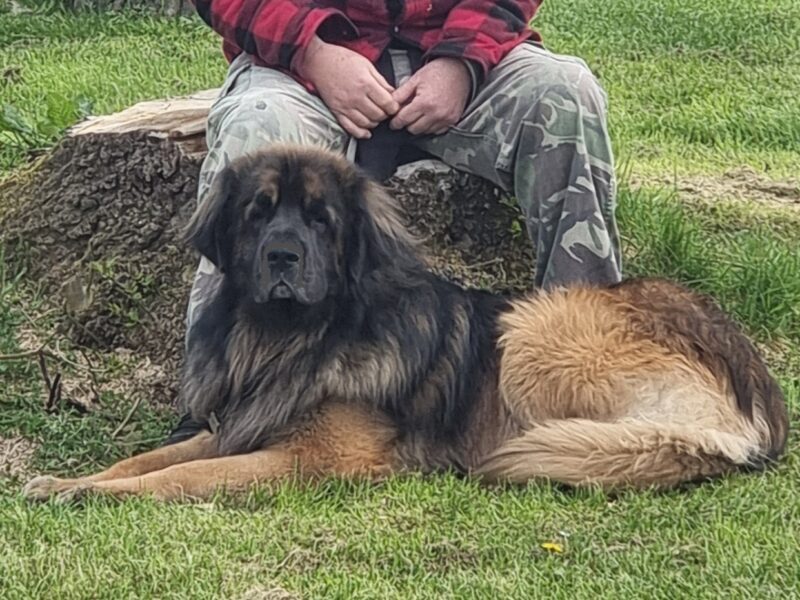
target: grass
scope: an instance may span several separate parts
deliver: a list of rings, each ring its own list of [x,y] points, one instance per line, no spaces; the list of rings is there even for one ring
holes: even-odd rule
[[[775,176],[796,175],[799,164],[797,150],[800,145],[800,103],[795,92],[800,86],[800,4],[791,0],[745,0],[734,3],[706,0],[687,2],[681,0],[596,2],[592,0],[545,1],[539,25],[554,50],[583,56],[604,82],[611,99],[610,113],[618,157],[635,159],[637,169],[662,174],[677,170],[715,173],[738,164],[748,164]]]
[[[545,2],[536,23],[552,50],[583,56],[601,78],[611,97],[611,119],[618,158],[634,160],[637,171],[662,174],[673,170],[714,173],[742,163],[777,177],[797,174],[797,148],[800,143],[800,104],[795,90],[800,89],[800,7],[794,0],[744,1],[724,4],[717,0],[615,1],[554,0]],[[0,14],[0,169],[20,165],[33,146],[46,147],[83,114],[116,111],[138,100],[182,94],[220,84],[225,70],[216,36],[197,19],[160,20],[146,17],[84,15],[66,17],[57,13],[48,16],[24,17]]]
[[[627,275],[658,275],[676,279],[713,296],[745,326],[751,334],[762,339],[785,338],[800,342],[800,256],[799,221],[782,231],[784,216],[780,211],[771,218],[749,224],[741,221],[743,214],[738,210],[738,219],[727,223],[719,218],[719,211],[698,214],[698,206],[688,207],[667,190],[632,190],[623,188],[620,194],[619,220],[628,260],[625,269]],[[770,213],[762,208],[762,219]]]
[[[225,73],[225,63],[220,50],[221,46],[212,32],[197,19],[160,20],[152,17],[106,16],[92,14],[70,17],[56,13],[48,16],[26,17],[0,15],[0,169],[9,169],[22,163],[32,150],[51,146],[66,128],[87,114],[103,114],[119,110],[141,100],[185,94],[220,85]]]
[[[134,426],[125,428],[112,440],[112,436],[130,405],[130,400],[117,393],[104,393],[101,398],[102,409],[81,415],[67,408],[51,413],[42,410],[42,383],[38,365],[32,360],[0,361],[0,378],[3,382],[4,393],[0,398],[0,435],[21,435],[27,438],[49,440],[48,444],[40,447],[37,456],[37,468],[62,472],[73,471],[80,466],[87,471],[96,470],[101,466],[148,448],[166,433],[168,415],[164,407],[157,407],[144,403],[137,411]],[[30,314],[37,312],[37,295],[23,284],[24,271],[11,278],[6,267],[10,260],[0,260],[0,355],[8,355],[20,352],[16,334],[26,326]],[[109,364],[109,369],[120,368],[120,365]]]
[[[46,504],[32,508],[17,499],[4,502],[0,531],[5,557],[0,566],[0,576],[7,586],[4,597],[71,598],[154,598],[246,597],[247,591],[281,588],[312,598],[648,597],[652,598],[785,597],[797,585],[797,531],[786,525],[797,522],[798,471],[796,461],[763,478],[744,478],[671,494],[629,493],[612,500],[594,492],[566,493],[544,486],[497,491],[451,477],[393,479],[382,485],[330,482],[307,490],[293,484],[234,503],[221,499],[211,505],[162,507],[135,499],[123,505],[95,498],[79,510]],[[547,552],[541,545],[549,541],[561,544],[564,553]]]
[[[569,492],[546,485],[500,489],[449,476],[396,478],[379,485],[330,481],[310,488],[291,483],[235,500],[222,496],[201,506],[161,506],[141,498],[122,503],[92,498],[79,508],[48,504],[29,506],[18,497],[18,481],[0,477],[0,598],[281,598],[281,591],[306,598],[650,597],[655,598],[788,597],[800,586],[800,439],[793,433],[787,458],[775,470],[760,476],[736,476],[696,488],[668,493],[624,493],[610,499],[594,491]],[[676,0],[548,0],[537,23],[553,49],[583,55],[609,89],[617,157],[634,172],[669,177],[676,173],[701,173],[713,177],[734,166],[747,165],[766,177],[796,175],[800,142],[800,6],[793,0],[680,2]],[[142,99],[185,93],[219,84],[225,70],[216,37],[194,19],[160,20],[140,15],[18,16],[0,14],[0,168],[18,173],[37,150],[51,145],[81,114],[110,112]],[[621,186],[619,219],[625,241],[627,274],[668,275],[716,296],[767,351],[797,423],[800,407],[800,210],[718,200],[688,204],[669,188]],[[34,469],[61,474],[90,471],[160,440],[173,415],[143,403],[117,438],[112,435],[130,405],[122,394],[104,394],[100,410],[82,416],[67,407],[53,414],[42,411],[39,367],[28,361],[0,361],[0,436],[22,435],[39,443]],[[0,260],[0,355],[19,351],[18,335],[37,306],[29,282],[12,276],[11,260]],[[561,544],[562,553],[545,550],[546,541]]]

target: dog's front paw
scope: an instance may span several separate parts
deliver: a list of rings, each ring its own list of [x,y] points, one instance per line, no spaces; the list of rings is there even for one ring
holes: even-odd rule
[[[35,501],[43,501],[54,495],[57,495],[57,500],[64,503],[76,500],[84,496],[87,491],[91,489],[93,485],[90,481],[62,479],[46,475],[36,477],[27,483],[23,489],[23,494],[27,499]]]
[[[45,476],[38,476],[28,482],[23,488],[22,492],[25,497],[30,500],[45,500],[50,496],[58,492],[61,480],[51,476],[43,475]]]
[[[56,502],[63,504],[67,504],[79,501],[96,488],[91,481],[83,480],[74,480],[70,485],[59,491],[56,497]]]

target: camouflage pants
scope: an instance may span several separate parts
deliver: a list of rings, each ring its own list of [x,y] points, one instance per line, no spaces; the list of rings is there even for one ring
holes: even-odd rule
[[[581,59],[557,55],[528,42],[511,51],[491,73],[457,125],[444,134],[417,139],[417,145],[453,167],[486,178],[518,199],[536,250],[535,285],[547,287],[577,282],[612,283],[620,280],[620,255],[615,217],[615,185],[612,154],[606,124],[606,95]],[[247,55],[240,55],[231,65],[224,86],[209,115],[207,137],[209,152],[201,170],[198,198],[202,203],[216,174],[235,158],[277,140],[316,145],[346,153],[350,139],[320,99],[310,94],[289,76],[271,69],[254,66]],[[187,319],[190,328],[195,311],[212,295],[220,279],[211,262],[202,260],[192,290]],[[393,65],[398,83],[410,74],[402,55],[394,53]]]

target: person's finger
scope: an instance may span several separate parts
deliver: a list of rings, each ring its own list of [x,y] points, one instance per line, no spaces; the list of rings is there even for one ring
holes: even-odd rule
[[[401,129],[407,127],[409,124],[414,122],[423,115],[424,111],[419,103],[411,102],[411,103],[403,107],[392,120],[389,125],[393,129]]]
[[[368,117],[359,109],[352,108],[344,114],[357,126],[366,129],[371,129],[377,126],[379,121],[373,120]]]
[[[417,83],[415,79],[412,77],[395,90],[392,96],[393,100],[402,106],[406,104],[416,92]]]
[[[406,128],[408,132],[414,135],[420,135],[432,133],[440,126],[440,122],[436,118],[424,113],[419,118],[408,124]]]
[[[384,114],[382,120],[397,113],[400,109],[400,105],[393,97],[391,93],[382,88],[374,88],[367,92],[367,96]]]
[[[450,129],[450,125],[446,123],[439,123],[434,126],[430,132],[435,135],[441,135],[445,133]]]
[[[365,97],[354,109],[361,113],[376,125],[376,124],[385,120],[389,115],[369,97]]]
[[[346,116],[340,113],[336,115],[338,121],[348,134],[359,139],[369,139],[371,135],[370,131],[366,129],[357,126]]]

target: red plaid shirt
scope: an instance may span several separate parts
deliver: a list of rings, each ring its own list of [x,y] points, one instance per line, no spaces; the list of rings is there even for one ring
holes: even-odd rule
[[[420,48],[428,57],[455,57],[465,59],[476,66],[481,79],[514,47],[529,37],[540,38],[528,25],[543,0],[195,0],[197,11],[204,21],[223,37],[225,54],[229,60],[243,51],[258,58],[262,65],[289,71],[294,56],[305,49],[314,35],[353,50],[375,63],[393,39]]]

